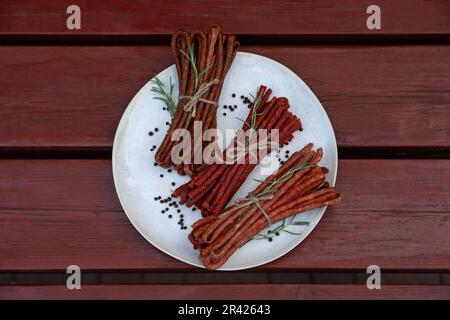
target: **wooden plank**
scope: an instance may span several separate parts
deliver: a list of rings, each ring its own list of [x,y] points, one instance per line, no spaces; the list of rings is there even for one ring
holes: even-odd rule
[[[332,121],[340,147],[450,147],[450,96],[447,91],[450,86],[450,46],[361,46],[330,47],[308,46],[255,47],[251,46],[241,50],[258,53],[275,59],[288,66],[303,78],[322,102]],[[36,46],[32,48],[20,46],[0,46],[0,113],[0,147],[111,147],[115,130],[122,113],[133,96],[152,76],[173,62],[169,48],[136,46],[115,47],[105,46],[86,47],[80,46]]]
[[[83,270],[144,270],[149,271],[198,270],[165,255],[147,243],[129,223],[118,202],[112,181],[110,160],[2,160],[0,166],[0,271],[29,270],[55,270],[63,272],[71,264],[79,265]],[[343,203],[328,210],[318,226],[301,245],[282,258],[257,269],[262,271],[329,270],[365,270],[369,265],[376,264],[386,271],[393,270],[450,270],[450,239],[447,234],[450,229],[450,199],[448,195],[450,176],[450,160],[344,160],[340,161],[337,187],[344,195]]]
[[[405,299],[438,300],[450,299],[450,286],[438,285],[434,286],[426,285],[421,286],[409,285],[382,285],[381,290],[369,290],[363,285],[318,285],[284,284],[214,284],[192,285],[82,285],[81,290],[68,290],[64,285],[40,286],[0,286],[0,299],[4,300],[23,299],[36,299],[43,300],[66,299],[133,299],[144,300],[148,299],[155,300],[195,300],[199,299],[218,300],[306,300],[320,299],[324,300],[347,299],[361,300],[372,299]]]
[[[341,35],[356,34],[450,34],[450,6],[447,0],[408,0],[397,1],[379,0],[375,3],[381,8],[382,26],[381,30],[372,31],[367,29],[366,24],[367,15],[366,10],[374,1],[347,0],[337,3],[331,0],[323,1],[301,1],[289,0],[281,2],[273,0],[248,1],[234,0],[224,2],[207,0],[193,1],[173,1],[157,0],[149,2],[133,0],[123,1],[78,0],[76,3],[82,10],[81,30],[71,31],[66,28],[66,8],[74,2],[67,0],[29,0],[25,1],[3,0],[0,13],[0,32],[4,35],[74,35],[86,34],[131,35],[167,35],[179,28],[189,28],[196,27],[205,29],[214,23],[220,23],[226,31],[239,34],[288,35],[321,35],[337,34]]]

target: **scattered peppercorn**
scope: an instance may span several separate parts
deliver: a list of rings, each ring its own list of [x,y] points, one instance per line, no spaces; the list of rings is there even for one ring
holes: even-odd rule
[[[224,116],[228,115],[224,112],[223,115]]]
[[[160,174],[160,177],[163,178],[165,176],[162,174]]]
[[[268,238],[268,241],[271,242],[272,242],[273,239],[272,238]]]
[[[174,186],[177,184],[174,182],[172,182],[171,185]]]
[[[236,96],[235,92],[234,94],[233,92],[232,97],[235,98]]]
[[[154,131],[157,132],[160,130],[157,128],[155,128]]]
[[[169,122],[165,122],[166,125],[170,125],[170,123]]]
[[[172,215],[168,215],[168,218],[171,219],[172,217]]]
[[[153,136],[153,132],[151,130],[148,134],[151,136]]]

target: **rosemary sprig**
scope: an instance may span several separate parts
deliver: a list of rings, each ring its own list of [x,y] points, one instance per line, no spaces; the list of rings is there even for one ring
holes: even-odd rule
[[[305,162],[292,168],[289,170],[279,178],[278,178],[271,180],[263,180],[253,179],[256,181],[266,183],[271,183],[264,189],[266,190],[270,190],[274,185],[282,183],[288,180],[298,171],[305,169],[309,167],[309,163]]]
[[[153,97],[153,99],[156,99],[162,101],[166,106],[172,118],[174,117],[176,109],[176,105],[172,97],[172,95],[174,87],[171,77],[170,76],[169,85],[170,87],[169,92],[166,91],[163,82],[157,77],[156,77],[150,82],[155,85],[151,88],[151,91],[160,95],[162,96],[157,97]]]
[[[261,182],[270,183],[260,194],[266,194],[269,192],[276,192],[279,190],[270,190],[274,185],[279,184],[288,180],[298,171],[305,169],[310,165],[306,162],[292,168],[289,170],[279,178],[271,180],[259,180],[255,179],[256,181]],[[292,225],[294,226],[309,225],[309,222],[305,221],[292,221],[296,218],[294,216],[290,223],[286,224],[286,219],[283,219],[282,224],[281,224],[273,229],[268,230],[267,235],[259,234],[253,239],[257,240],[266,239],[268,240],[273,238],[269,235],[285,232],[294,235],[301,235],[301,233],[297,233],[287,230],[286,228]]]
[[[187,53],[179,48],[180,53],[184,55],[189,61],[191,64],[192,68],[194,72],[194,90],[197,91],[200,77],[204,75],[213,65],[213,64],[208,65],[204,70],[200,71],[198,70],[197,65],[197,59],[195,53],[195,49],[193,44],[188,44],[188,51]]]
[[[261,115],[263,113],[257,113],[256,111],[260,104],[262,99],[262,93],[257,95],[257,97],[256,98],[253,94],[249,94],[253,99],[253,105],[252,110],[251,112],[252,116],[249,123],[246,121],[238,117],[234,117],[244,123],[246,126],[247,124],[248,129],[253,129],[253,131],[256,131],[256,123],[257,117]],[[256,91],[259,92],[259,86]]]
[[[295,219],[295,215],[292,219],[291,223],[286,223],[286,219],[283,219],[282,223],[276,227],[267,231],[265,234],[263,233],[258,234],[257,236],[252,239],[257,240],[261,240],[265,239],[271,241],[272,241],[273,237],[273,235],[278,236],[281,232],[285,232],[292,235],[301,235],[301,233],[294,232],[287,229],[288,227],[293,226],[307,226],[311,223],[307,221],[292,221]]]

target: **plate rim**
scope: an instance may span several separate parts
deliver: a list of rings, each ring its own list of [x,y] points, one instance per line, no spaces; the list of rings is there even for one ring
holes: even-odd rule
[[[137,221],[134,220],[127,211],[119,191],[118,182],[118,176],[115,159],[117,155],[118,145],[118,141],[121,134],[125,127],[128,117],[135,105],[135,102],[143,89],[156,77],[160,74],[174,67],[174,63],[161,71],[144,84],[135,94],[125,109],[117,126],[112,147],[112,172],[115,190],[122,208],[130,222],[143,238],[156,248],[171,257],[190,265],[204,269],[206,269],[202,263],[194,263],[183,258],[164,249],[146,236],[146,232],[142,230]],[[238,51],[236,55],[251,56],[263,59],[270,63],[275,65],[290,75],[303,86],[315,102],[319,104],[321,108],[320,112],[331,129],[332,148],[336,157],[334,167],[334,175],[330,177],[331,186],[334,186],[336,182],[339,158],[336,138],[333,126],[321,102],[307,84],[296,73],[286,66],[277,61],[262,55],[244,51]],[[217,271],[233,271],[250,269],[264,265],[280,258],[290,252],[308,237],[311,232],[315,229],[325,213],[328,206],[324,206],[315,219],[309,224],[308,228],[305,232],[298,236],[297,240],[266,261],[259,263],[250,264],[244,267],[224,267],[218,268]]]

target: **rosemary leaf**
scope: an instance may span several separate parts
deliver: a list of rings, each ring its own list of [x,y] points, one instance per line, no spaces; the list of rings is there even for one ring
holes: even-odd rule
[[[153,97],[153,99],[159,100],[163,102],[166,106],[172,118],[174,117],[176,109],[176,105],[172,97],[172,96],[174,85],[171,78],[170,77],[169,84],[169,88],[170,86],[169,92],[166,92],[165,87],[162,81],[157,77],[156,77],[150,82],[154,85],[150,90],[150,91],[158,94],[162,96],[160,97]]]
[[[310,222],[306,221],[295,221],[291,223],[291,225],[302,226],[309,226]]]

